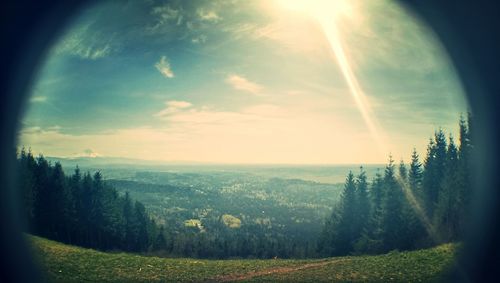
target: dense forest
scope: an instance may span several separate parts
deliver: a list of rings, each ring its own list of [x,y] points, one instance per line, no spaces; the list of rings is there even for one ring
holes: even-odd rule
[[[301,180],[289,180],[271,179],[254,187],[250,181],[244,181],[256,195],[245,196],[239,186],[229,182],[221,188],[251,202],[257,196],[267,205],[249,206],[243,215],[231,210],[231,206],[223,207],[226,203],[218,204],[222,197],[219,192],[187,184],[163,185],[114,180],[104,181],[100,172],[82,173],[78,167],[71,175],[66,175],[59,162],[52,163],[42,156],[35,158],[31,152],[23,149],[17,154],[24,212],[28,221],[28,232],[66,243],[103,250],[119,250],[173,256],[183,256],[207,258],[237,258],[307,257],[384,252],[396,249],[403,250],[416,249],[441,243],[459,240],[462,234],[470,195],[470,157],[473,150],[469,115],[468,122],[461,118],[459,144],[439,129],[430,140],[426,157],[422,163],[415,149],[408,167],[402,160],[398,167],[391,158],[383,173],[378,172],[370,183],[363,167],[355,177],[353,173],[348,174],[340,200],[333,198],[330,207],[334,207],[330,217],[325,222],[323,232],[307,228],[312,219],[306,219],[312,213],[302,207],[300,220],[287,214],[278,204],[286,199],[273,188],[281,186],[284,194],[289,195],[287,201],[300,196],[299,191],[306,185],[322,194],[332,190],[328,185],[308,184]],[[187,211],[174,200],[197,201],[193,194],[201,194],[214,212],[220,206],[221,216],[203,218],[201,222],[193,218],[204,211]],[[278,210],[277,215],[290,218],[288,223],[284,218],[274,224],[256,223],[255,220],[269,221],[259,215],[265,211]],[[146,191],[148,197],[154,196],[157,203],[148,200],[148,211],[142,202],[132,200],[131,194],[137,200]],[[168,203],[177,211],[166,218],[160,203]],[[311,206],[317,198],[313,197],[302,204]],[[299,198],[291,203],[281,203],[286,206],[301,204]],[[215,178],[202,186],[214,187]],[[224,199],[228,203],[238,201],[238,197]],[[157,197],[169,192],[173,195],[165,198]],[[181,175],[166,174],[169,179]],[[318,210],[317,204],[306,209]],[[188,204],[197,208],[196,202]],[[316,215],[314,221],[322,221]],[[308,199],[314,195],[308,192]],[[301,222],[305,228],[300,230]]]
[[[327,221],[319,241],[318,248],[321,255],[326,256],[354,254],[379,253],[395,250],[406,250],[422,248],[440,243],[460,240],[463,234],[472,192],[471,188],[470,163],[472,153],[474,149],[471,137],[471,117],[469,113],[468,120],[460,119],[459,145],[457,146],[452,136],[447,139],[445,133],[439,129],[429,141],[426,156],[422,164],[416,150],[413,151],[409,167],[402,160],[398,167],[391,156],[383,174],[378,173],[370,185],[362,168],[356,177],[351,171],[346,179],[340,202],[335,207],[331,216]]]
[[[143,204],[137,201],[133,202],[127,193],[123,196],[119,195],[115,189],[103,181],[101,173],[97,171],[92,177],[89,172],[82,174],[77,167],[71,176],[66,176],[60,163],[51,164],[42,156],[34,158],[31,152],[22,149],[18,161],[20,180],[20,187],[23,193],[24,213],[28,221],[28,232],[62,242],[81,246],[107,250],[117,249],[127,251],[142,252],[161,243],[162,228],[157,226],[149,217]]]
[[[151,172],[146,174],[141,172],[132,180],[107,179],[108,183],[113,185],[120,193],[129,192],[131,197],[145,204],[151,216],[157,223],[165,226],[169,255],[216,258],[243,257],[269,258],[311,257],[315,255],[317,238],[321,231],[323,219],[330,214],[332,204],[339,200],[342,189],[342,184],[325,184],[294,179],[281,179],[229,172],[220,173],[214,172],[204,174]]]

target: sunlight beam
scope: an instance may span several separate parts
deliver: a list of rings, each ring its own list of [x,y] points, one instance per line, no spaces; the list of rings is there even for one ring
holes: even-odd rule
[[[333,54],[346,81],[350,92],[365,123],[380,152],[384,154],[388,153],[383,135],[376,119],[371,109],[370,104],[355,74],[352,69],[351,65],[342,43],[342,39],[337,27],[337,21],[341,14],[351,12],[348,2],[344,0],[282,0],[281,3],[284,7],[293,11],[304,13],[314,18],[319,24],[332,50]]]
[[[408,203],[421,223],[422,223],[427,233],[435,243],[439,243],[440,239],[436,227],[432,223],[425,212],[421,204],[415,196],[412,191],[407,181],[403,180],[400,176],[396,176],[396,180],[400,186]]]

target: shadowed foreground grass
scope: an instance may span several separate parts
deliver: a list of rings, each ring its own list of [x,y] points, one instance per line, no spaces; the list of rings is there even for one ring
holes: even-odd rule
[[[376,256],[355,256],[308,260],[204,260],[149,257],[124,253],[107,253],[67,245],[33,236],[27,236],[33,247],[34,253],[46,275],[46,279],[50,282],[176,282],[227,281],[274,282],[278,281],[314,282],[417,282],[440,281],[442,272],[452,266],[455,252],[457,248],[457,244],[446,244],[430,249],[408,252],[393,252],[388,254]]]

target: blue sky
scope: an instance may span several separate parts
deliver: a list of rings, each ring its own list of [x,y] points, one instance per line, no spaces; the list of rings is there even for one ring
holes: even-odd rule
[[[396,159],[408,157],[414,146],[423,154],[429,136],[439,127],[455,134],[459,116],[467,110],[462,88],[444,51],[430,30],[392,1],[335,1],[315,0],[265,1],[219,0],[215,1],[124,1],[109,2],[85,8],[53,45],[33,87],[33,94],[22,122],[19,144],[49,156],[108,156],[170,161],[233,163],[384,163],[390,152]],[[359,101],[348,78],[355,78]]]

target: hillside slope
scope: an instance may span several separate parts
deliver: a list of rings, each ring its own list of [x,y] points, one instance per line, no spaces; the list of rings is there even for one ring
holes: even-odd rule
[[[34,236],[28,236],[28,240],[32,243],[33,251],[46,275],[49,282],[200,282],[232,281],[273,282],[279,281],[288,282],[302,282],[307,281],[326,282],[387,282],[423,282],[439,280],[441,273],[452,265],[455,251],[458,247],[454,244],[446,244],[431,249],[409,252],[397,252],[376,256],[359,256],[306,260],[212,260],[182,259],[149,257],[124,253],[107,253],[66,245]]]

